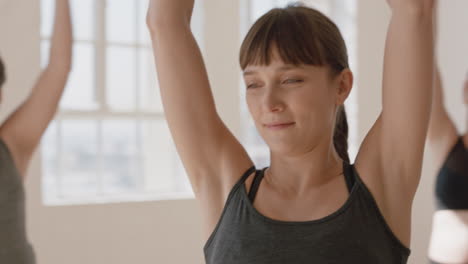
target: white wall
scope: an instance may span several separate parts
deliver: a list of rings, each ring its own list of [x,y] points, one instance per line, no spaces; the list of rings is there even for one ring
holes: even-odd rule
[[[468,35],[467,31],[468,25],[468,1],[460,0],[453,0],[449,1],[442,1],[440,12],[440,38],[438,50],[442,77],[445,87],[445,102],[451,117],[455,120],[460,132],[468,130],[466,126],[466,109],[462,103],[462,86],[468,71]]]
[[[196,201],[189,200],[77,206],[45,207],[41,204],[40,183],[40,158],[37,154],[29,171],[27,185],[27,206],[29,234],[37,252],[39,264],[108,263],[203,263],[200,217]],[[7,64],[9,81],[5,87],[4,102],[1,107],[1,120],[22,100],[35,80],[39,69],[39,0],[0,0],[0,54]],[[237,56],[239,45],[239,18],[237,1],[226,1],[206,0],[206,61],[219,112],[233,133],[239,136],[239,105]],[[359,133],[361,140],[379,113],[381,90],[382,56],[389,13],[383,0],[359,0],[358,24],[360,28],[359,43],[359,105]],[[446,99],[449,103],[449,110],[459,125],[462,125],[464,111],[458,99],[464,72],[468,67],[468,48],[468,35],[461,34],[468,26],[468,19],[463,19],[468,7],[468,2],[461,0],[444,1],[441,12],[441,29],[440,62],[447,90]],[[425,263],[433,206],[432,199],[433,174],[429,159],[427,159],[420,189],[415,201],[411,263]]]

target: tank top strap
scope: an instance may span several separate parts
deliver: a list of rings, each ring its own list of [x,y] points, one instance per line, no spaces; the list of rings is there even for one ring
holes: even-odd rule
[[[247,169],[238,180],[231,189],[228,195],[228,197],[225,203],[225,205],[227,205],[234,195],[244,184],[247,178],[254,172],[256,172],[256,175],[258,171],[255,166],[255,165],[253,165]]]
[[[253,203],[257,192],[264,175],[264,171],[269,167],[266,167],[260,171],[256,171],[256,173],[249,192],[248,194],[249,200]],[[349,164],[344,161],[343,162],[343,172],[348,190],[350,193],[355,183],[355,174],[354,176],[352,165]],[[251,174],[249,172],[249,174],[247,176]]]
[[[258,170],[256,169],[255,165],[253,165],[247,169],[239,179],[236,184],[235,184],[231,190],[231,194],[233,192],[242,186],[245,182],[248,177],[254,172],[256,172],[256,175]]]
[[[254,200],[260,184],[261,180],[263,179],[264,173],[267,167],[266,167],[260,171],[256,171],[256,173],[250,189],[248,195],[249,199],[253,205]]]
[[[253,172],[257,172],[255,165],[252,165],[251,167],[246,170],[240,179],[239,178],[238,184],[243,184],[246,180]]]
[[[343,172],[348,190],[350,193],[356,181],[355,177],[355,175],[353,172],[353,165],[348,164],[346,161],[343,161]]]
[[[462,153],[467,149],[465,149],[463,140],[462,136],[459,136],[457,140],[453,146],[448,154],[446,160],[445,159],[446,163],[450,160],[450,158],[457,154],[454,153]]]

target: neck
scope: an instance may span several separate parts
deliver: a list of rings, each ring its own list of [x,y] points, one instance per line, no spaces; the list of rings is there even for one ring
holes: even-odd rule
[[[318,144],[301,153],[289,154],[270,152],[271,160],[271,166],[265,171],[265,180],[277,191],[289,197],[299,197],[314,188],[318,188],[328,183],[343,173],[342,166],[343,162],[337,153],[330,138],[329,140],[320,140]]]

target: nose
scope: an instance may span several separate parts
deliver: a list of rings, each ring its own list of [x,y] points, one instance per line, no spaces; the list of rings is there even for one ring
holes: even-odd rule
[[[266,89],[263,102],[264,110],[267,112],[280,112],[284,110],[285,106],[283,99],[282,101],[282,97],[279,93],[274,87],[270,87],[270,89]]]

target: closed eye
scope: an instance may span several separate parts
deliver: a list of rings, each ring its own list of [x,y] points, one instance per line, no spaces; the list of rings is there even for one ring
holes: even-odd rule
[[[296,79],[288,79],[282,82],[285,84],[298,83],[304,82],[302,81],[304,80]]]
[[[256,88],[259,86],[255,83],[251,83],[253,84],[248,84],[247,87],[247,89]]]

